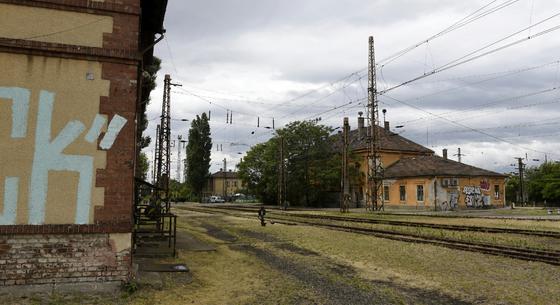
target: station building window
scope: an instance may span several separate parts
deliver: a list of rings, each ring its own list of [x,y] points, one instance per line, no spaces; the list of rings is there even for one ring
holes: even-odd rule
[[[422,185],[417,185],[417,201],[422,202],[424,201],[424,186]]]
[[[406,186],[404,185],[400,185],[399,188],[399,195],[400,201],[404,202],[405,200],[406,202]]]
[[[384,186],[383,191],[383,195],[384,201],[388,201],[390,200],[389,189],[390,189],[389,186]]]
[[[494,195],[495,199],[499,199],[500,197],[500,189],[499,185],[494,185]]]

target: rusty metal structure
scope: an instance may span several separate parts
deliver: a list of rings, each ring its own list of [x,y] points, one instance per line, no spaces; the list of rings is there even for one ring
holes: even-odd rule
[[[159,140],[160,126],[158,123],[156,130],[155,144],[153,164],[152,167],[152,184],[154,184],[154,186],[157,182],[157,164],[159,145]]]
[[[349,154],[349,135],[350,129],[348,117],[345,117],[343,121],[343,129],[342,133],[343,137],[342,154],[342,163],[341,188],[340,211],[343,213],[348,212],[351,199],[350,190],[350,186],[348,170]]]
[[[374,45],[374,39],[370,35],[369,40],[368,77],[368,125],[368,163],[368,181],[369,197],[368,199],[370,208],[375,211],[383,209],[383,202],[380,198],[383,181],[383,171],[380,154],[380,131],[379,108],[377,96],[376,69]],[[378,204],[380,200],[382,204]]]
[[[171,76],[165,74],[162,106],[161,119],[157,129],[156,140],[153,184],[137,179],[136,182],[136,197],[134,213],[134,223],[133,242],[135,250],[135,255],[141,257],[145,255],[149,257],[158,256],[176,255],[175,247],[176,239],[176,215],[170,212],[170,202],[169,181],[171,173],[170,162],[171,164],[171,127],[170,100],[171,86],[179,86],[181,85],[171,83]],[[167,245],[168,251],[160,250],[154,254],[151,250],[152,248],[144,246],[156,242],[162,242]],[[179,146],[181,138],[179,138]]]
[[[279,147],[278,177],[277,186],[278,204],[281,208],[285,210],[287,209],[286,190],[287,189],[286,184],[286,179],[285,156],[285,142],[284,137],[281,136],[278,143]]]
[[[157,168],[156,175],[156,185],[164,190],[168,191],[170,172],[171,143],[170,108],[170,98],[171,78],[169,74],[165,74],[161,116],[161,118],[159,134],[157,135],[158,139],[157,155],[156,164]]]

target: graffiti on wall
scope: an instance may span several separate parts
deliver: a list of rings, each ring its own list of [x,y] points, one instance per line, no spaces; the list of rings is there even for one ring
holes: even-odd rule
[[[76,198],[75,202],[76,208],[74,223],[79,224],[85,224],[89,222],[91,206],[92,190],[94,183],[94,157],[90,155],[76,155],[62,153],[65,149],[83,135],[83,140],[92,144],[100,138],[99,146],[103,151],[111,148],[127,120],[119,115],[114,115],[108,125],[105,133],[100,137],[108,118],[104,115],[96,114],[91,125],[87,131],[84,123],[78,120],[70,120],[56,135],[52,135],[52,119],[55,106],[55,93],[43,90],[39,94],[34,140],[33,156],[28,194],[28,224],[43,224],[45,220],[45,210],[49,185],[49,171],[64,171],[78,173]],[[11,101],[11,139],[25,138],[28,136],[30,127],[28,123],[31,93],[29,89],[14,87],[0,87],[0,101]],[[16,223],[17,204],[20,193],[21,177],[8,176],[4,178],[3,207],[0,211],[0,225],[10,225]]]
[[[463,188],[463,192],[465,195],[465,205],[468,207],[480,207],[489,206],[490,204],[490,200],[489,196],[483,194],[482,191],[481,187],[477,186],[466,186]]]
[[[485,191],[489,191],[490,189],[490,184],[488,180],[486,179],[484,179],[480,181],[480,186],[481,190]]]

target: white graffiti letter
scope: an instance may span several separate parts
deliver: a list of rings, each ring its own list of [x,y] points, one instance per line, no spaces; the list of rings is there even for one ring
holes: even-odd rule
[[[115,140],[117,136],[120,132],[126,123],[127,121],[126,119],[118,115],[115,115],[109,124],[107,132],[101,141],[100,145],[99,146],[103,149],[110,149],[114,143]]]
[[[91,202],[91,191],[93,180],[93,156],[63,155],[63,150],[74,141],[83,132],[85,128],[84,124],[78,121],[70,121],[51,142],[51,130],[52,116],[54,104],[54,93],[46,91],[41,91],[40,95],[35,138],[35,150],[31,176],[29,206],[29,224],[43,224],[45,217],[45,209],[48,186],[48,175],[49,171],[74,171],[79,173],[79,178],[77,196],[77,204],[75,220],[75,224],[86,224],[89,220],[89,213]]]
[[[17,203],[18,195],[19,177],[6,177],[5,181],[4,190],[4,205],[3,212],[0,216],[0,225],[15,225],[16,220]]]
[[[25,138],[27,131],[27,122],[29,106],[30,91],[26,89],[14,87],[0,87],[0,98],[12,100],[12,123],[11,138]]]

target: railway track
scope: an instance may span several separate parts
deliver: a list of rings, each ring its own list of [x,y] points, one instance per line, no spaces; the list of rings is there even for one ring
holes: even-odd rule
[[[340,216],[303,214],[279,212],[273,211],[268,214],[281,214],[304,218],[351,222],[357,223],[380,224],[397,226],[418,227],[437,229],[442,229],[456,231],[481,232],[486,233],[495,233],[516,234],[543,237],[560,238],[560,232],[536,230],[529,230],[508,228],[488,227],[461,225],[437,224],[420,222],[404,221],[392,220],[374,219]],[[248,207],[211,207],[215,209],[233,210],[251,212],[255,212],[259,209]]]
[[[448,238],[428,237],[415,234],[376,229],[356,227],[331,223],[322,223],[314,221],[317,218],[307,218],[312,220],[299,219],[290,214],[267,216],[267,219],[276,223],[293,224],[300,224],[329,229],[367,235],[387,239],[399,241],[434,245],[454,249],[500,256],[513,258],[528,261],[536,261],[554,265],[560,266],[560,251],[505,246],[486,243],[453,240]],[[237,213],[231,211],[244,212],[254,212],[253,210],[241,209],[228,209],[212,207],[180,207],[182,209],[206,213],[219,214],[252,219],[256,217]],[[339,221],[330,219],[320,219],[330,221]]]

